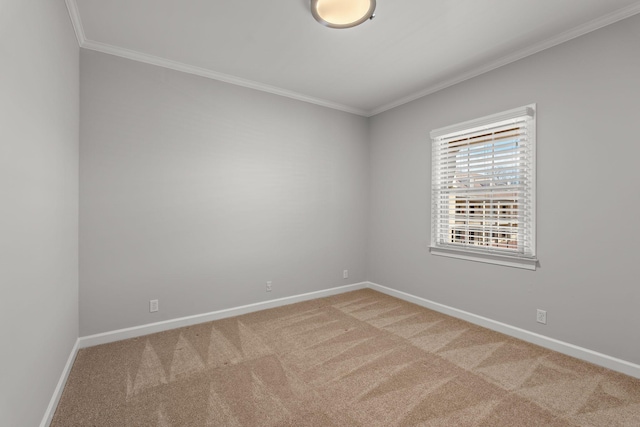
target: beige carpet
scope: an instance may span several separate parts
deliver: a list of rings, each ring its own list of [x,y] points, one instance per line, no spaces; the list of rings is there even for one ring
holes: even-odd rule
[[[367,289],[109,344],[80,350],[53,420],[52,426],[504,426],[640,426],[640,380],[600,368]]]

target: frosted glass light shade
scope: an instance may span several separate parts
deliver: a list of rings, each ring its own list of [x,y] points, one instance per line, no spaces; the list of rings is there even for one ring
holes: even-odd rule
[[[317,21],[326,26],[333,28],[348,28],[356,26],[362,23],[373,16],[376,5],[376,0],[311,0],[311,10],[312,14]]]

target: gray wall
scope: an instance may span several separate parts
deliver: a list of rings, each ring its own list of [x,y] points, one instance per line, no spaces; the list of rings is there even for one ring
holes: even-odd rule
[[[638,132],[640,89],[640,16],[636,16],[374,117],[371,121],[371,209],[368,251],[368,280],[463,310],[640,364],[638,329],[640,323],[640,287],[637,273],[640,200],[638,162],[640,151]],[[430,236],[430,149],[429,132],[433,129],[528,104],[534,102],[538,105],[538,254],[541,266],[536,272],[433,256],[428,251]],[[536,307],[548,310],[548,326],[535,323]]]
[[[78,334],[78,304],[85,335],[368,280],[640,364],[636,330],[640,320],[640,292],[632,263],[638,259],[640,193],[637,188],[637,101],[640,97],[640,16],[627,20],[367,120],[320,107],[93,52],[82,52],[80,76],[77,45],[64,2],[11,1],[3,3],[0,19],[0,113],[2,128],[0,147],[0,284],[0,327],[1,357],[0,425],[36,425],[40,421]],[[538,102],[538,232],[540,268],[534,272],[430,256],[428,252],[429,230],[430,129],[531,103]],[[81,121],[81,296],[78,302],[78,117]],[[548,310],[549,325],[535,324],[535,308]],[[160,313],[148,314],[148,299],[160,298]],[[264,293],[265,280],[273,280],[274,292]],[[350,279],[341,279],[344,268],[350,270]],[[80,78],[82,110],[80,114],[78,85]],[[598,227],[611,222],[607,233]]]
[[[78,46],[64,1],[11,0],[2,2],[0,17],[0,314],[0,426],[34,426],[40,423],[78,335],[78,157],[79,79]]]
[[[365,279],[366,222],[368,202],[368,166],[367,119],[286,98],[82,49],[81,56],[80,277],[80,320],[82,336],[359,282]],[[159,299],[160,312],[149,313],[149,299]],[[273,280],[273,292],[265,293],[265,281]],[[350,278],[342,279],[342,269],[349,269]]]

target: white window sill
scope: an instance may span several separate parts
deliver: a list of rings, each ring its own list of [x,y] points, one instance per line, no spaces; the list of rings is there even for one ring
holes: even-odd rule
[[[434,255],[467,260],[511,267],[532,270],[536,270],[538,260],[535,258],[528,258],[516,257],[498,254],[487,254],[448,248],[434,247],[430,247],[430,253]]]

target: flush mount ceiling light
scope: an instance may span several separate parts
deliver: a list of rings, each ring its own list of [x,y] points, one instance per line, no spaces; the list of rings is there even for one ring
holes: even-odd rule
[[[356,26],[373,17],[376,6],[376,0],[311,0],[311,10],[312,14],[317,21],[323,25],[333,28],[348,28]]]

